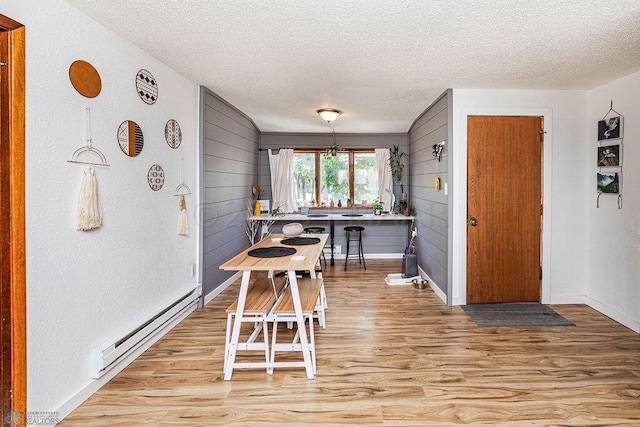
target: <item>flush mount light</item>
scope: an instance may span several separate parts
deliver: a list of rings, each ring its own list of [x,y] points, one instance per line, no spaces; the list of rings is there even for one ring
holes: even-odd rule
[[[317,112],[322,119],[328,123],[332,122],[334,120],[342,114],[342,111],[337,110],[332,108],[325,108],[317,110]]]

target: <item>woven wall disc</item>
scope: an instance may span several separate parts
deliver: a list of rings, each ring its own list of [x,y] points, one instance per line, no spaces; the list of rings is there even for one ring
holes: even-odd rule
[[[100,76],[97,70],[89,63],[83,60],[76,60],[71,65],[69,69],[69,77],[72,84],[76,91],[82,95],[89,98],[94,98],[100,94],[102,85]]]

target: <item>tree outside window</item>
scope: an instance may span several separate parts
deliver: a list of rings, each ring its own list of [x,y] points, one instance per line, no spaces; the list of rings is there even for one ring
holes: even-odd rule
[[[378,182],[377,167],[373,150],[344,150],[339,152],[334,156],[325,154],[324,150],[295,150],[294,155],[294,176],[296,184],[298,206],[308,206],[314,203],[318,206],[329,206],[332,200],[336,207],[340,201],[343,206],[347,206],[347,200],[351,199],[357,205],[366,200],[367,204],[377,198]]]

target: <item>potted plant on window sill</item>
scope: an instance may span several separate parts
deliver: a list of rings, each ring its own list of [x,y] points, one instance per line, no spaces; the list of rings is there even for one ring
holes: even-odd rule
[[[384,204],[383,202],[378,199],[376,199],[371,203],[371,207],[375,215],[381,215]]]

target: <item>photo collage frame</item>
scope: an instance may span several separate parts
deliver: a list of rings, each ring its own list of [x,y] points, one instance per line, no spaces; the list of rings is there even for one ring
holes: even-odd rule
[[[597,203],[598,208],[601,194],[612,194],[618,196],[618,208],[621,209],[623,150],[623,116],[613,109],[613,101],[611,101],[610,108],[601,121],[598,121],[597,128],[597,133],[598,143],[596,157],[596,165],[598,169],[596,176],[596,188],[598,196]]]

